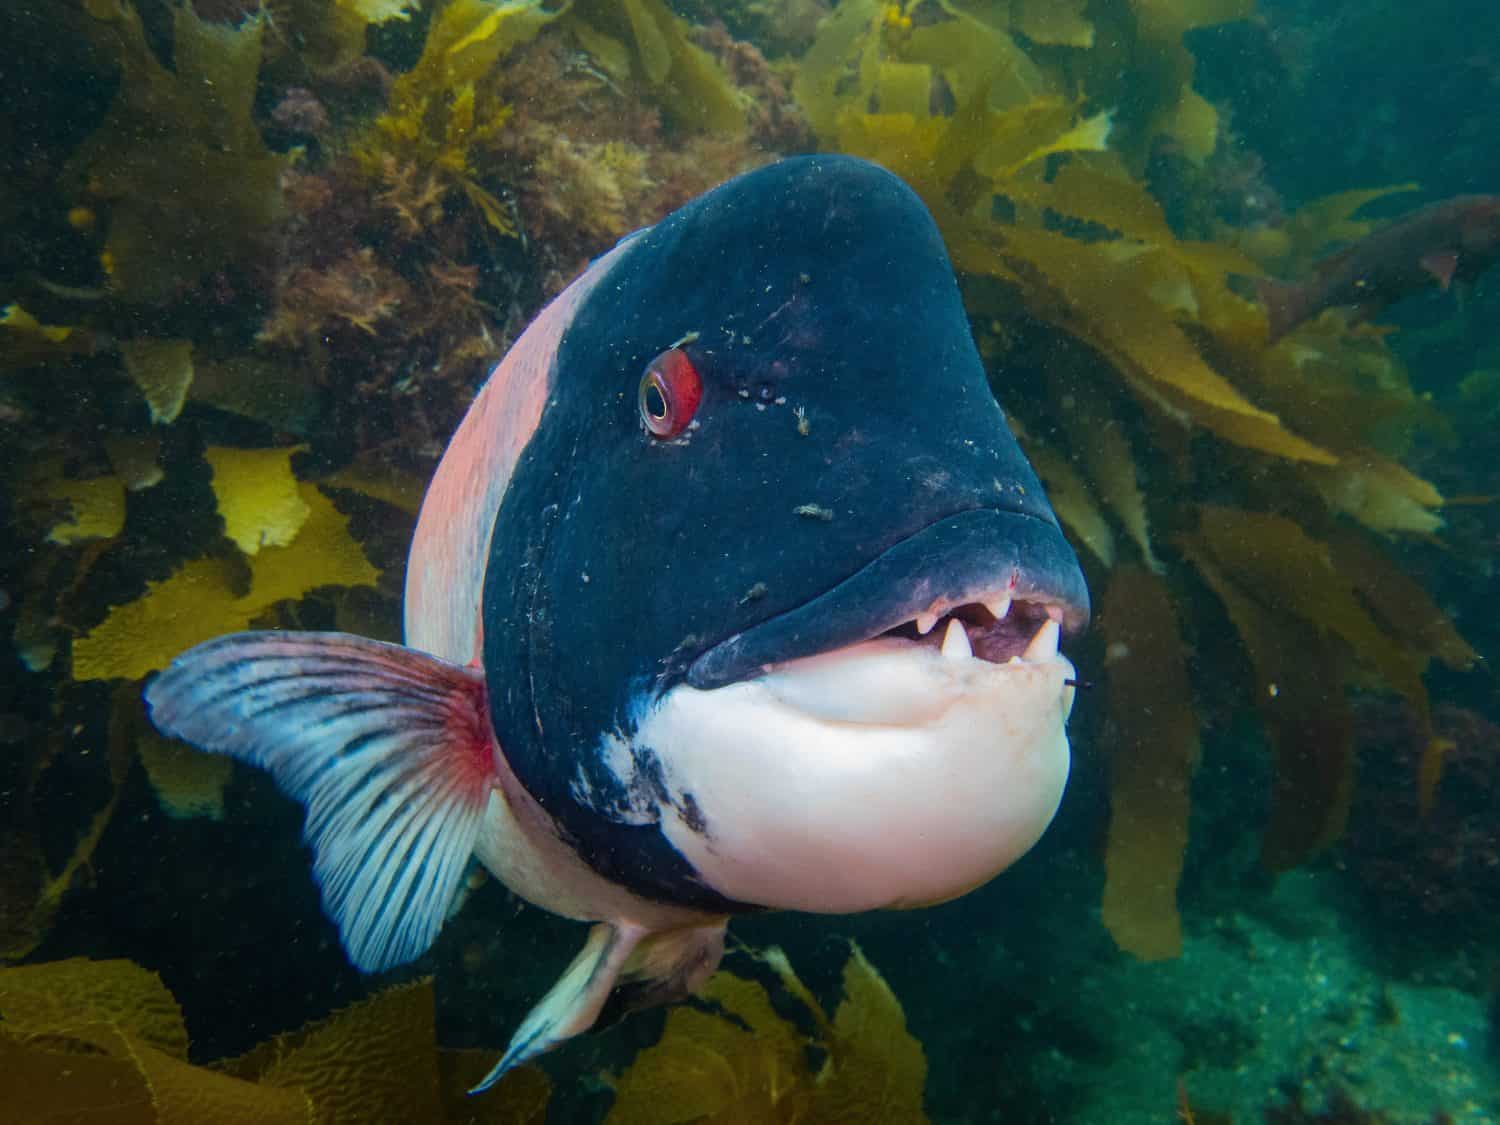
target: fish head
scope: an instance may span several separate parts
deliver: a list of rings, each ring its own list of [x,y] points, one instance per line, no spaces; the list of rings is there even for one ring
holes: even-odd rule
[[[1460,252],[1483,257],[1486,266],[1500,253],[1500,195],[1471,196],[1466,207],[1461,232]]]
[[[738,177],[622,245],[560,336],[547,403],[506,488],[489,548],[483,588],[483,658],[494,730],[512,770],[593,868],[647,898],[713,909],[769,907],[842,912],[947,899],[987,880],[1032,846],[1056,810],[1067,773],[1072,667],[1057,651],[1057,638],[1086,624],[1089,599],[1077,561],[989,386],[938,230],[920,200],[894,176],[854,158],[820,156],[790,160]]]

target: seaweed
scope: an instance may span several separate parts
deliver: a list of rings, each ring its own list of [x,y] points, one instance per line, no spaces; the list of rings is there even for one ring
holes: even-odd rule
[[[1273,810],[1261,857],[1274,871],[1302,862],[1338,838],[1345,821],[1357,754],[1347,692],[1372,678],[1412,707],[1427,750],[1412,782],[1425,808],[1441,773],[1443,741],[1432,736],[1423,670],[1435,647],[1380,611],[1380,585],[1401,571],[1369,536],[1432,535],[1442,528],[1443,493],[1409,465],[1417,434],[1445,441],[1452,430],[1412,384],[1381,330],[1329,314],[1269,347],[1264,312],[1242,293],[1264,267],[1289,268],[1370,229],[1358,209],[1405,186],[1337,194],[1281,216],[1274,232],[1214,228],[1211,242],[1181,236],[1142,177],[1154,153],[1175,154],[1164,166],[1205,186],[1209,159],[1232,143],[1213,108],[1192,88],[1193,60],[1182,38],[1188,30],[1249,15],[1251,3],[1231,0],[1176,5],[1137,0],[1081,5],[845,0],[824,23],[793,84],[806,115],[826,145],[872,158],[902,175],[933,211],[961,277],[982,353],[1065,526],[1105,571],[1105,634],[1111,653],[1149,649],[1155,667],[1176,667],[1192,636],[1216,629],[1215,608],[1196,594],[1206,581],[1249,657],[1257,681],[1251,691],[1276,750]],[[1204,690],[1185,675],[1144,682],[1133,659],[1109,660],[1109,715],[1121,744],[1151,747],[1139,757],[1110,755],[1114,791],[1104,920],[1121,946],[1150,957],[1178,948],[1172,895],[1187,843],[1187,782],[1195,752],[1193,705]],[[1425,594],[1417,618],[1442,624],[1444,662],[1463,669],[1475,655]],[[1047,372],[1031,385],[1014,386],[1008,372],[1032,364]],[[1130,568],[1137,562],[1162,577],[1154,584]],[[1398,596],[1421,588],[1408,578]]]
[[[100,1115],[111,1121],[188,1125],[195,1122],[322,1123],[344,1120],[478,1121],[509,1125],[540,1125],[550,1096],[550,1081],[534,1067],[520,1068],[482,1098],[462,1100],[469,1053],[445,1051],[436,1045],[433,991],[430,978],[393,986],[325,1019],[267,1041],[242,1057],[205,1066],[190,1063],[187,1030],[178,1004],[156,974],[132,962],[73,959],[0,969],[0,1088],[10,1112],[29,1120]]]
[[[78,198],[107,215],[100,261],[111,290],[132,303],[155,304],[186,296],[191,286],[205,275],[264,252],[264,237],[280,215],[280,179],[288,160],[266,148],[252,114],[265,24],[256,18],[234,28],[202,21],[188,5],[173,8],[173,70],[163,66],[149,45],[139,15],[128,0],[91,0],[85,5],[94,35],[112,51],[120,71],[120,88],[105,121],[73,155],[64,173]]]
[[[616,1098],[605,1120],[610,1125],[677,1125],[689,1122],[818,1122],[919,1123],[927,1120],[921,1105],[927,1065],[920,1043],[907,1032],[902,1006],[856,944],[844,966],[842,999],[831,1020],[778,948],[760,955],[815,1029],[811,1039],[798,1025],[779,1014],[765,988],[755,981],[720,971],[699,993],[711,1010],[681,1006],[670,1011],[659,1043],[641,1052],[627,1070],[612,1082]],[[809,1051],[815,1047],[824,1059],[814,1067]]]

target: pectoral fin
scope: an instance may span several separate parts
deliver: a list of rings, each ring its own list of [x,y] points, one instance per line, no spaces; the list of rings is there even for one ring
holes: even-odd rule
[[[656,933],[628,923],[596,923],[583,949],[548,993],[526,1016],[499,1062],[470,1093],[481,1093],[514,1068],[593,1026],[608,1006],[620,1013],[680,999],[702,985],[717,967],[723,952],[725,922],[721,918],[705,925]]]

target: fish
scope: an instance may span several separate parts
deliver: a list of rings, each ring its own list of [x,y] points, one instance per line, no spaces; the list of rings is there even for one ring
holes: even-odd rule
[[[1067,778],[1075,671],[1058,642],[1086,627],[1091,607],[1083,573],[986,377],[941,236],[923,203],[898,177],[857,158],[821,155],[788,159],[731,179],[605,253],[535,318],[486,381],[448,445],[425,495],[410,547],[403,602],[404,646],[328,632],[250,631],[209,640],[183,653],[144,687],[148,715],[161,733],[265,769],[305,810],[304,834],[323,905],[355,967],[373,973],[419,958],[434,942],[474,861],[526,902],[591,925],[581,951],[526,1016],[478,1089],[608,1017],[686,997],[718,967],[730,918],[771,909],[835,915],[946,902],[985,883],[1029,850],[1055,816]]]
[[[1454,283],[1472,283],[1500,258],[1500,195],[1463,195],[1430,204],[1397,219],[1341,251],[1316,263],[1307,278],[1293,282],[1259,278],[1255,285],[1268,317],[1268,339],[1273,343],[1297,326],[1333,306],[1355,306],[1359,317],[1366,320],[1393,303],[1435,284],[1445,291]]]

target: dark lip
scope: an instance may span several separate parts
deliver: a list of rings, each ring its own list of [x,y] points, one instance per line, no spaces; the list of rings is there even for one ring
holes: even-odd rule
[[[1016,600],[1060,610],[1064,631],[1072,634],[1086,627],[1090,611],[1088,592],[1074,553],[1055,524],[1024,513],[987,508],[970,510],[941,519],[899,542],[828,591],[801,606],[725,639],[700,655],[688,669],[687,683],[703,691],[755,677],[767,666],[859,643],[902,625],[938,601],[955,606],[1009,590]]]

